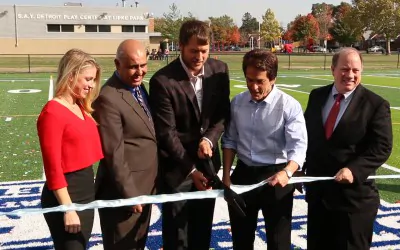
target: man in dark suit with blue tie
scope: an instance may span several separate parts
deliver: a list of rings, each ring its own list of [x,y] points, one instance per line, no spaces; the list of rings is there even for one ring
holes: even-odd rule
[[[375,174],[377,169],[389,158],[392,148],[392,126],[389,102],[361,85],[361,75],[363,68],[362,55],[355,48],[344,48],[333,56],[331,68],[335,83],[313,90],[310,94],[305,116],[309,142],[304,168],[307,176],[335,176],[334,181],[327,181],[313,182],[306,185],[306,199],[308,203],[307,242],[307,249],[312,250],[328,249],[337,250],[366,250],[370,248],[373,232],[373,226],[380,202],[378,190],[373,180],[367,180],[368,176]]]
[[[162,193],[175,193],[209,189],[207,183],[210,176],[205,166],[206,158],[211,157],[216,173],[221,165],[218,142],[230,115],[229,84],[229,78],[227,64],[215,59],[208,58],[210,42],[210,29],[208,24],[197,20],[191,20],[184,23],[180,29],[179,41],[181,56],[154,74],[150,81],[150,101],[158,143],[160,156],[159,163],[160,163],[159,176],[162,183]],[[195,249],[200,250],[209,250],[215,199],[202,199],[164,203],[162,208],[163,220],[163,250]]]

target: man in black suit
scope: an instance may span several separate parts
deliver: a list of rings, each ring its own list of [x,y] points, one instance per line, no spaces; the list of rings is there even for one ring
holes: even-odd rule
[[[220,61],[208,58],[210,30],[208,24],[197,20],[192,20],[184,23],[180,29],[179,41],[181,56],[157,72],[150,80],[150,105],[154,114],[154,122],[159,148],[160,157],[159,162],[160,166],[159,173],[162,184],[162,193],[173,193],[203,190],[208,190],[207,179],[210,175],[204,167],[203,163],[207,157],[211,157],[217,173],[221,165],[218,142],[230,115],[229,84],[229,78],[227,65]],[[164,203],[162,208],[163,220],[163,250],[192,249],[209,249],[215,199],[204,199]]]
[[[305,115],[309,141],[306,160],[304,167],[307,176],[335,176],[334,181],[313,182],[306,185],[306,200],[308,204],[308,222],[307,226],[308,234],[307,245],[309,250],[323,249],[346,250],[363,250],[369,249],[372,241],[373,225],[380,202],[378,190],[373,180],[367,180],[368,176],[375,174],[377,169],[389,158],[392,148],[392,127],[389,103],[381,97],[360,85],[363,66],[362,55],[353,48],[345,48],[333,56],[331,69],[334,79],[333,84],[313,90],[310,95]]]

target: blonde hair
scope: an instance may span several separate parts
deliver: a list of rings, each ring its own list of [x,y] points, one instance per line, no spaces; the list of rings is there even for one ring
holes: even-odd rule
[[[79,49],[71,49],[62,57],[59,63],[58,70],[58,75],[56,83],[55,96],[59,97],[66,94],[70,94],[74,97],[78,97],[78,94],[73,91],[77,83],[78,77],[82,72],[85,68],[92,66],[96,68],[96,72],[95,85],[88,95],[83,99],[77,99],[76,101],[83,109],[87,115],[91,116],[91,113],[94,111],[91,106],[93,101],[99,94],[100,89],[100,85],[101,69],[99,65],[92,56],[85,52]],[[72,81],[69,79],[73,79]]]

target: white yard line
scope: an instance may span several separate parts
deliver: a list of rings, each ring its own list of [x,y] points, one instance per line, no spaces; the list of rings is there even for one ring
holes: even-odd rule
[[[296,90],[288,88],[280,87],[278,88],[280,89],[294,92],[301,93],[309,95],[311,93],[308,92]]]
[[[385,88],[394,89],[400,89],[400,87],[386,86],[379,85],[369,84],[363,83],[363,85],[377,87]],[[302,78],[317,80],[321,80],[328,81],[332,82],[334,80],[330,79],[318,78],[313,77],[299,76],[297,77]]]
[[[400,173],[400,169],[389,165],[385,163],[385,164],[382,165],[382,167],[383,167],[390,170],[395,172]]]

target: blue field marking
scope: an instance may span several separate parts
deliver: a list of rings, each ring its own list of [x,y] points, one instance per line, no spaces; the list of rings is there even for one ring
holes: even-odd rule
[[[20,249],[39,250],[50,249],[52,245],[51,237],[42,215],[31,215],[29,216],[0,216],[0,249]],[[16,209],[27,208],[40,207],[40,198],[41,188],[43,185],[43,181],[24,181],[16,182],[0,183],[0,212],[4,212]],[[374,225],[374,232],[373,245],[371,249],[400,249],[400,204],[392,204],[382,201],[376,221]],[[232,249],[229,218],[227,211],[227,205],[221,197],[216,203],[212,238],[210,247],[216,249]],[[306,243],[307,205],[302,194],[296,194],[294,200],[292,226],[292,249],[306,249]],[[161,218],[161,204],[153,205],[153,210],[147,245],[147,249],[159,249],[162,247]],[[90,242],[90,250],[102,249],[102,242],[101,233],[97,211],[95,221]],[[260,212],[256,234],[255,249],[266,249],[266,237],[263,220]]]

